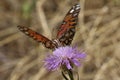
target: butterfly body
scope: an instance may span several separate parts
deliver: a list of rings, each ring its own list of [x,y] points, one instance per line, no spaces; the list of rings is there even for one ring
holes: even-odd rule
[[[77,23],[78,19],[78,15],[80,11],[80,6],[81,5],[77,4],[75,5],[69,10],[64,19],[62,23],[59,27],[58,32],[56,38],[56,39],[51,40],[40,34],[28,28],[29,27],[21,26],[19,25],[18,27],[20,31],[21,31],[27,35],[35,40],[44,44],[46,48],[53,49],[57,48],[61,46],[63,46],[70,45],[72,41],[75,34],[75,27]]]

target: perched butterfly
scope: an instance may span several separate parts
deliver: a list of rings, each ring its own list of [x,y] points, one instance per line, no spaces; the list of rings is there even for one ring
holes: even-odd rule
[[[62,23],[59,27],[58,32],[56,38],[57,39],[51,40],[36,32],[32,30],[27,27],[21,26],[20,25],[16,27],[20,28],[18,29],[35,40],[44,44],[46,48],[53,49],[57,48],[58,47],[63,46],[70,45],[73,39],[75,32],[75,27],[78,21],[78,17],[80,10],[80,6],[79,4],[75,4],[68,12],[65,17]]]

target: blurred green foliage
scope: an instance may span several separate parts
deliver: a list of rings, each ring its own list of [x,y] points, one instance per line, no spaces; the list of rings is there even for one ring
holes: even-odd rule
[[[34,10],[35,6],[36,0],[32,0],[32,1],[27,0],[23,2],[22,8],[22,12],[23,18],[28,19],[29,19],[32,11]]]

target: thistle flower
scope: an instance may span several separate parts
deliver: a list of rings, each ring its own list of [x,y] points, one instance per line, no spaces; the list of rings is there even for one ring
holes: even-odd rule
[[[73,65],[80,66],[80,59],[81,59],[85,58],[86,54],[84,52],[80,52],[77,48],[78,47],[73,47],[67,46],[65,47],[61,47],[57,48],[55,51],[54,50],[52,55],[48,55],[45,60],[45,67],[49,70],[55,70],[59,68],[59,67],[66,66],[67,69],[72,69],[72,67]]]

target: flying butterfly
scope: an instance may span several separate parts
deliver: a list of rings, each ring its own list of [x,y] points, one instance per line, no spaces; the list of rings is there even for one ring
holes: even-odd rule
[[[53,49],[57,48],[58,47],[63,46],[70,45],[73,39],[75,32],[75,27],[78,21],[78,17],[80,10],[80,6],[79,4],[75,4],[68,12],[65,17],[62,23],[59,27],[56,38],[57,39],[51,40],[40,34],[32,30],[27,27],[19,25],[19,26],[16,27],[20,28],[18,29],[27,35],[35,40],[44,44],[46,48]]]

